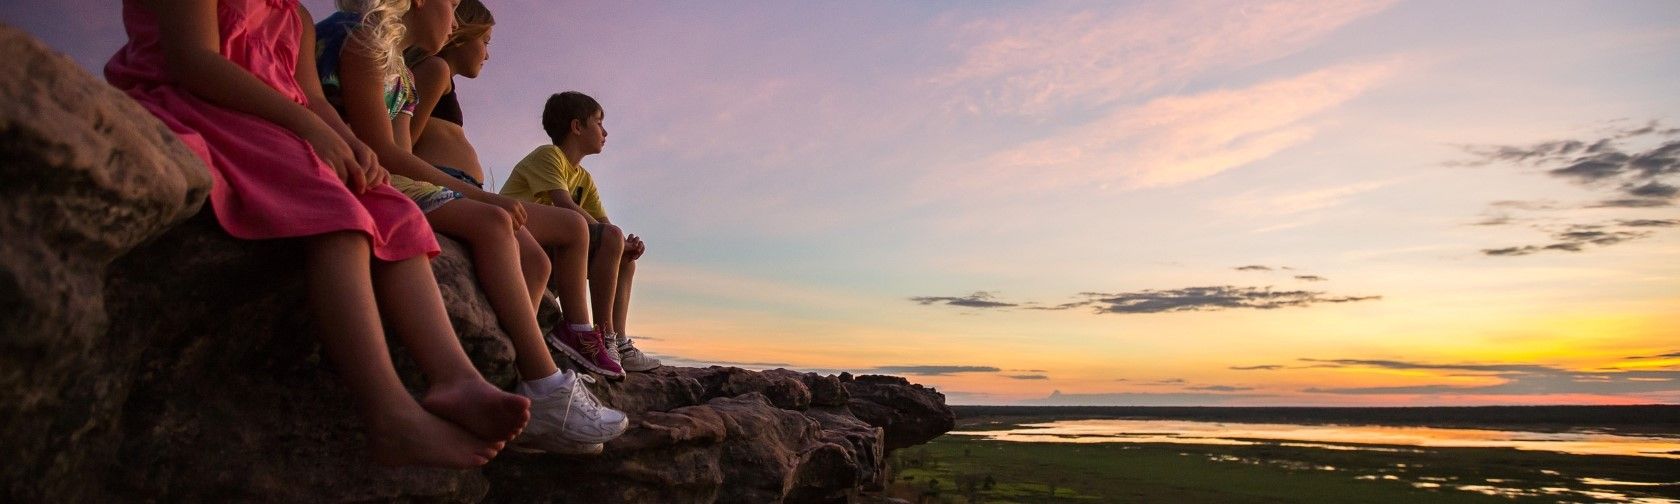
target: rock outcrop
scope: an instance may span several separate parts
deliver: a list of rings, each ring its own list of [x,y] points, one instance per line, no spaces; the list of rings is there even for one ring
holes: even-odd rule
[[[348,396],[319,351],[306,313],[300,244],[289,240],[244,241],[223,234],[204,202],[211,181],[202,164],[140,106],[17,30],[0,26],[0,58],[16,64],[0,81],[0,266],[0,436],[10,460],[0,466],[0,502],[191,501],[684,502],[843,502],[882,482],[885,456],[892,449],[927,441],[951,428],[953,416],[938,393],[893,377],[822,376],[785,370],[757,372],[725,367],[665,368],[591,386],[604,401],[632,414],[632,429],[595,457],[505,454],[480,471],[374,467],[363,454],[365,442]],[[478,288],[465,250],[443,239],[444,253],[432,263],[455,329],[475,365],[494,383],[510,387],[516,379],[510,346]],[[405,382],[418,390],[423,380],[398,344],[391,351]]]
[[[128,392],[138,345],[108,338],[103,279],[107,265],[127,251],[198,211],[211,184],[208,172],[165,127],[134,102],[17,30],[0,26],[0,55],[10,68],[0,79],[0,188],[0,374],[0,428],[9,462],[0,467],[12,501],[39,502],[55,496],[77,501],[98,491],[82,483],[89,467],[116,459],[116,424]]]

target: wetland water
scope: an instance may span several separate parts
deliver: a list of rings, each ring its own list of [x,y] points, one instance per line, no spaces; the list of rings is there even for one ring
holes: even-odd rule
[[[1394,451],[1408,446],[1417,447],[1505,448],[1546,451],[1580,455],[1620,455],[1680,459],[1680,437],[1629,436],[1598,432],[1540,432],[1422,427],[1381,426],[1314,425],[1157,420],[1090,419],[1023,424],[1007,430],[979,431],[955,431],[951,434],[978,436],[993,440],[1027,442],[1103,443],[1111,442],[1244,445],[1270,442],[1290,446],[1346,450]]]
[[[1157,420],[1090,419],[995,425],[969,424],[969,430],[951,431],[954,439],[1040,446],[1115,446],[1115,455],[1174,449],[1179,457],[1216,464],[1334,475],[1354,481],[1408,486],[1413,491],[1478,494],[1523,502],[1627,502],[1645,504],[1680,504],[1680,472],[1672,472],[1680,461],[1680,437],[1620,435],[1601,431],[1552,432],[1399,426],[1368,426]]]

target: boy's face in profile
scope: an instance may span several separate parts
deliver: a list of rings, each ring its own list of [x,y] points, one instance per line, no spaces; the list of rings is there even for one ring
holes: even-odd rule
[[[596,111],[586,121],[574,122],[574,130],[579,145],[589,154],[597,154],[603,151],[607,133],[604,127],[604,111]]]

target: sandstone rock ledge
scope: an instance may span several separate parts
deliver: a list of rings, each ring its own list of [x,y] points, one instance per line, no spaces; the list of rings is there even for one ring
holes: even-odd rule
[[[632,429],[595,457],[505,454],[480,471],[376,467],[363,456],[365,441],[345,391],[321,356],[306,315],[299,243],[288,241],[241,241],[221,233],[203,202],[211,182],[200,163],[139,106],[18,30],[0,26],[0,59],[18,63],[0,82],[0,274],[0,444],[9,460],[0,466],[0,502],[202,501],[647,502],[846,502],[882,482],[886,452],[926,441],[952,428],[953,418],[940,393],[892,376],[822,376],[785,370],[757,372],[725,367],[665,368],[591,386],[604,401],[632,414]],[[444,253],[432,263],[454,327],[473,361],[494,384],[513,385],[512,349],[479,290],[464,249],[444,239]],[[392,354],[406,383],[417,391],[424,382],[398,345]]]

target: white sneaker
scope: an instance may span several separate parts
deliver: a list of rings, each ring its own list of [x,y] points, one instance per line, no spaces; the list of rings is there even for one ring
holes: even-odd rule
[[[608,346],[614,348],[622,369],[626,371],[643,372],[650,371],[663,365],[658,359],[648,356],[634,346],[634,342],[629,336],[613,334],[615,340]]]
[[[616,364],[618,364],[623,371],[630,371],[627,369],[623,369],[623,356],[620,350],[620,341],[623,337],[615,332],[606,332],[603,336],[606,352],[609,358]]]
[[[593,384],[594,379],[587,375],[580,375],[570,370],[564,370],[571,380],[571,386],[557,390],[543,397],[533,397],[523,383],[517,392],[531,399],[531,417],[524,431],[510,444],[525,451],[540,451],[554,453],[598,453],[601,444],[622,434],[628,428],[628,419],[622,412],[603,406],[584,385],[585,380]]]

